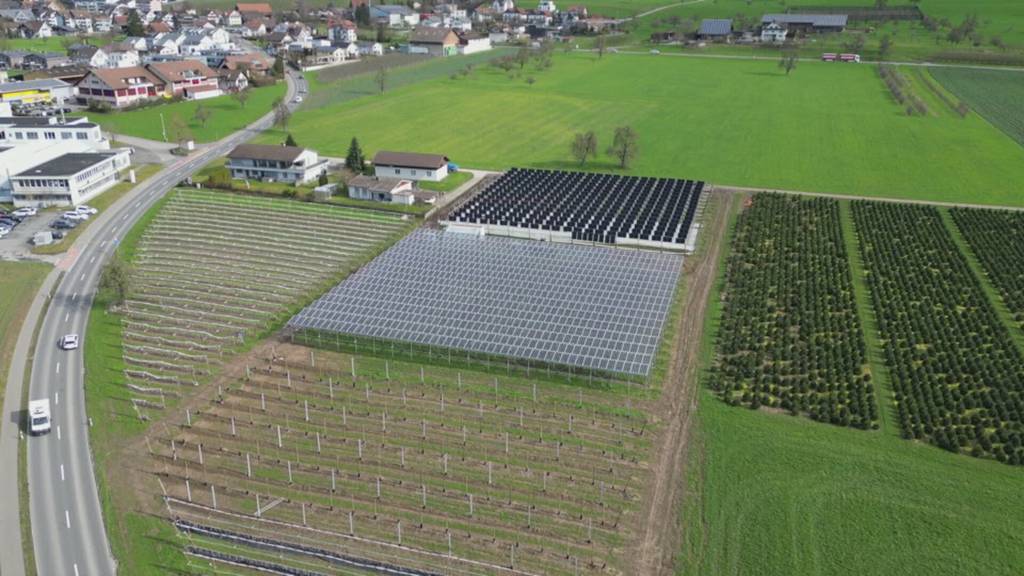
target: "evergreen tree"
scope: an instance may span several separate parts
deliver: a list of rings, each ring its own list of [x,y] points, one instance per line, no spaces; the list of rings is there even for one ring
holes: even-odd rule
[[[346,158],[346,166],[354,172],[361,173],[365,171],[365,158],[357,138],[353,137]]]
[[[287,136],[285,143],[286,146],[297,147],[299,146],[293,137],[292,133],[288,133]]]

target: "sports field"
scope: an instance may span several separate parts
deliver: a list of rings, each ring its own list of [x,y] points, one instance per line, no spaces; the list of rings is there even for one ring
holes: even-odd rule
[[[195,142],[209,142],[217,140],[245,127],[269,111],[277,99],[283,97],[287,86],[282,82],[272,86],[251,89],[248,100],[243,108],[230,94],[201,101],[183,101],[125,112],[112,112],[104,114],[93,112],[86,113],[90,120],[99,124],[106,130],[116,133],[159,141],[174,141],[173,121],[176,116],[182,118]],[[209,109],[212,113],[204,125],[193,116],[199,106]],[[167,136],[165,140],[164,129]]]
[[[444,153],[465,167],[497,169],[519,166],[546,168],[574,168],[568,148],[575,131],[595,130],[602,154],[586,168],[607,171],[617,169],[604,151],[616,126],[631,125],[638,131],[640,151],[630,171],[637,174],[701,179],[721,184],[987,204],[1024,205],[1024,199],[1012,185],[1024,178],[1024,150],[975,114],[963,119],[950,114],[911,118],[890,98],[872,66],[838,66],[805,61],[788,77],[771,61],[744,61],[643,55],[609,54],[599,60],[594,54],[555,54],[552,68],[538,71],[532,63],[515,79],[492,67],[479,67],[467,77],[438,79],[351,101],[295,114],[289,129],[298,140],[324,154],[343,156],[351,137],[357,136],[368,153],[384,148]],[[264,142],[279,142],[283,135],[272,130],[261,137]]]

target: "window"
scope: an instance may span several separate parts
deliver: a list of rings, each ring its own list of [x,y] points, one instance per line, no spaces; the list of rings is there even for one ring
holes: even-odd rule
[[[72,139],[73,136],[71,132],[65,131],[61,133],[61,138],[64,140],[68,140]]]
[[[76,138],[79,140],[86,140],[88,135],[87,136],[87,132],[83,132],[79,131],[80,132],[76,132]]]
[[[26,133],[28,141],[29,140],[38,140],[38,133],[36,132],[28,132]]]
[[[44,133],[44,136],[46,140],[55,140],[56,136],[55,132],[49,131],[48,131]]]
[[[15,134],[15,138],[18,140],[23,140],[24,138],[22,133],[20,132],[16,132]]]

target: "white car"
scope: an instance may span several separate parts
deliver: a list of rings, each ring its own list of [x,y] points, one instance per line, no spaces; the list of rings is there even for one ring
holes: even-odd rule
[[[77,212],[79,211],[67,211],[62,214],[63,219],[78,221],[88,219],[88,214]]]
[[[296,96],[293,100],[293,102],[297,103],[301,103],[303,100],[304,99],[300,96]]]
[[[79,336],[76,334],[67,334],[59,339],[59,347],[63,350],[74,350],[79,348]]]
[[[0,227],[0,238],[4,237],[10,233],[10,228],[4,227]]]
[[[98,210],[87,205],[79,205],[74,210],[81,214],[94,215],[98,213]]]
[[[24,217],[35,216],[37,213],[37,209],[32,207],[24,207],[13,211],[12,214],[19,217]]]

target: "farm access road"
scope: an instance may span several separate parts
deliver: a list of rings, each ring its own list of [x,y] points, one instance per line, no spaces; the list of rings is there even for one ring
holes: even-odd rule
[[[674,561],[681,547],[680,509],[686,489],[692,423],[698,402],[700,351],[709,295],[718,275],[719,263],[731,212],[740,195],[729,193],[720,193],[716,190],[713,194],[714,207],[709,225],[702,229],[703,254],[700,250],[686,260],[683,308],[679,317],[667,375],[655,415],[665,428],[655,443],[651,482],[642,500],[644,504],[639,517],[639,540],[633,553],[637,559],[636,576],[673,576]]]
[[[117,247],[119,238],[165,193],[210,162],[270,127],[274,119],[271,111],[250,126],[181,159],[132,190],[102,214],[80,238],[44,282],[23,325],[10,369],[0,440],[0,452],[8,464],[15,461],[23,422],[21,400],[28,345],[38,325],[39,331],[30,382],[30,399],[50,398],[54,430],[47,436],[28,438],[29,497],[33,543],[39,575],[112,576],[117,571],[105,530],[90,451],[84,393],[84,369],[81,349],[67,353],[57,349],[56,342],[62,334],[77,333],[87,340],[86,324],[103,265]],[[25,572],[18,503],[18,465],[0,466],[0,571],[5,576],[23,576]],[[295,92],[306,84],[288,69],[286,100],[291,108]],[[52,300],[40,324],[39,314],[47,298]]]

